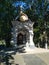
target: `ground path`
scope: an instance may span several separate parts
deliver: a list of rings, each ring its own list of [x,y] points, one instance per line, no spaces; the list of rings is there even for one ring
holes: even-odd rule
[[[13,54],[14,60],[12,62],[13,64],[10,65],[49,65],[49,50],[45,49],[37,48],[35,49],[30,51],[30,50],[26,52],[28,53],[16,53],[14,56]],[[10,63],[11,61],[12,60],[9,61]]]
[[[21,54],[17,53],[15,56],[15,63],[17,63],[19,65],[49,65],[49,50],[45,49],[38,48],[34,49],[30,51],[30,50],[26,52],[28,53],[19,53]]]

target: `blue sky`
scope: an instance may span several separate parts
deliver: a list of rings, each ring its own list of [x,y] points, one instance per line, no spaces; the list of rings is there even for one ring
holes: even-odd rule
[[[20,6],[23,8],[21,9],[25,9],[29,8],[29,5],[27,3],[20,1],[16,1],[18,2],[13,3],[13,6],[17,7]]]
[[[29,6],[29,2],[28,4],[25,2],[19,1],[15,1],[17,2],[13,3],[13,6],[17,8],[17,7],[21,6],[23,11],[24,10],[25,10],[29,8]],[[44,6],[44,0],[42,0],[42,9]],[[38,2],[36,1],[38,0],[32,0],[32,3],[31,1],[32,4],[30,4],[30,5],[34,5],[33,4],[34,1]],[[47,10],[49,10],[49,4],[47,7]],[[40,8],[38,4],[38,12]]]

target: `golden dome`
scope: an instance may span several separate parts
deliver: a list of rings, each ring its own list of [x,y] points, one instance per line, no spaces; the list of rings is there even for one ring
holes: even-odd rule
[[[28,20],[28,16],[26,14],[22,13],[21,13],[20,17],[20,21],[23,21],[21,22],[26,21]]]

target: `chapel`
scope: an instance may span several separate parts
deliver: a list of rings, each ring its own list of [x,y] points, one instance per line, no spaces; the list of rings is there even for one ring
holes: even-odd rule
[[[17,47],[22,45],[27,48],[29,47],[30,48],[34,48],[35,46],[33,40],[34,33],[33,32],[33,25],[34,23],[30,20],[26,14],[21,11],[19,15],[17,16],[15,20],[12,21],[12,26],[13,24],[12,30],[11,34],[12,32],[12,36],[11,41],[13,45],[17,48]]]

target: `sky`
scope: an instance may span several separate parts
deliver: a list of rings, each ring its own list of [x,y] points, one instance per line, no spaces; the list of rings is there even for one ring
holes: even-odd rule
[[[23,11],[30,8],[31,4],[32,6],[34,2],[36,3],[37,2],[38,3],[37,0],[32,0],[32,2],[30,3],[23,2],[21,1],[17,1],[13,3],[13,6],[17,8],[20,7],[21,7],[22,12]],[[40,4],[38,4],[38,9],[37,8],[36,13],[40,14]],[[42,4],[41,7],[44,8],[44,0],[42,0]],[[47,11],[49,11],[49,4],[47,7]],[[44,11],[43,9],[42,15],[44,15]]]
[[[17,7],[20,6],[25,9],[29,8],[29,5],[32,5],[34,1],[35,2],[36,1],[37,3],[37,0],[32,0],[32,3],[31,1],[32,4],[30,4],[25,2],[19,1],[15,1],[17,2],[13,3],[13,6]],[[44,4],[44,0],[42,0],[42,8]],[[49,4],[47,8],[49,9]]]
[[[23,8],[21,9],[25,9],[29,8],[29,5],[27,3],[20,1],[16,1],[18,2],[13,3],[13,6],[18,7],[19,6]]]

